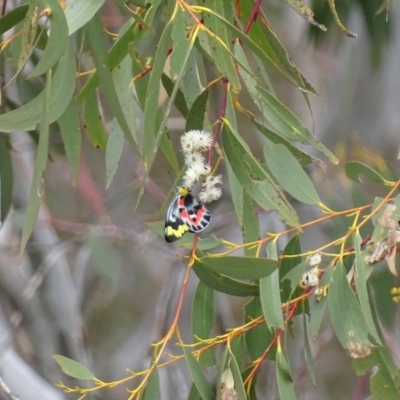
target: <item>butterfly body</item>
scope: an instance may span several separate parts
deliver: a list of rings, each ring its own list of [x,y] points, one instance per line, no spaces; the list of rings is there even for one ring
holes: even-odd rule
[[[174,199],[168,209],[165,222],[165,227],[164,232],[166,241],[170,243],[179,239],[187,232],[197,233],[207,228],[211,220],[211,214],[201,202],[195,198],[187,188],[182,187],[178,189],[178,194]]]

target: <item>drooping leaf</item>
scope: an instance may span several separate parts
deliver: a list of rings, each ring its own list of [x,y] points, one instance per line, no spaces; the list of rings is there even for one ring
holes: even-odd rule
[[[346,174],[349,178],[358,183],[363,181],[359,175],[364,175],[368,179],[373,182],[384,183],[384,185],[387,181],[383,176],[364,163],[356,161],[346,163],[345,168]]]
[[[70,43],[66,52],[62,57],[57,66],[53,79],[57,84],[52,85],[49,95],[48,124],[57,120],[61,116],[68,106],[72,98],[75,86],[76,70],[76,66],[71,43]],[[42,91],[40,94],[28,103],[0,116],[0,131],[9,133],[13,132],[34,130],[37,124],[41,121],[42,117],[43,98],[45,97],[45,91]]]
[[[215,319],[214,291],[209,287],[200,281],[194,296],[192,310],[192,331],[194,338],[194,343],[202,339],[208,339],[211,329],[214,327]],[[202,353],[200,357],[200,363],[204,366],[214,365],[215,363],[214,349],[209,349]]]
[[[277,133],[289,141],[298,142],[311,145],[328,157],[332,163],[337,164],[339,159],[319,141],[315,137],[288,108],[283,105],[274,95],[264,88],[260,86],[256,86],[259,92],[263,107],[262,109],[264,116],[272,126],[276,129]]]
[[[276,270],[268,276],[261,278],[259,282],[260,288],[260,298],[264,316],[267,326],[282,329],[284,329],[284,325],[280,293],[279,271]],[[275,242],[271,242],[267,248],[268,257],[277,260],[278,256]]]
[[[24,4],[13,9],[4,15],[0,18],[0,35],[1,35],[6,32],[10,29],[15,26],[24,19],[29,8],[29,4]]]
[[[102,116],[100,114],[97,95],[95,90],[86,96],[83,110],[83,114],[84,126],[89,139],[94,148],[99,148],[105,151],[108,137],[108,135],[104,125]]]
[[[262,207],[267,210],[272,209],[276,209],[279,213],[280,219],[294,227],[300,227],[297,215],[285,197],[283,193],[248,150],[245,146],[227,126],[224,126],[222,137],[224,146],[229,163],[240,183],[250,196]]]
[[[279,393],[281,399],[290,400],[297,400],[296,394],[294,390],[293,381],[289,367],[289,365],[283,353],[281,348],[279,347],[276,353],[276,373]]]
[[[81,145],[82,141],[76,102],[72,100],[64,112],[57,121],[59,126],[64,144],[67,157],[70,164],[71,172],[71,178],[73,185],[75,185],[78,177],[80,162]]]
[[[89,369],[76,361],[64,356],[60,355],[54,355],[53,358],[58,364],[61,368],[63,372],[67,375],[77,379],[88,380],[94,380],[95,376],[91,373]]]
[[[328,304],[331,320],[337,336],[342,345],[348,350],[352,358],[361,358],[369,354],[372,346],[368,338],[368,329],[364,319],[358,302],[355,295],[350,286],[346,276],[345,267],[341,264],[337,264],[332,274],[328,296]]]
[[[5,135],[0,135],[0,221],[3,222],[6,218],[10,209],[12,203],[13,193],[13,169],[11,161],[10,153],[11,149],[9,144],[8,139]]]
[[[254,280],[269,275],[278,268],[278,261],[264,258],[246,257],[233,257],[225,256],[223,257],[207,256],[196,259],[194,265],[198,264],[207,269],[213,272],[227,276],[236,279]]]
[[[40,125],[39,140],[36,158],[33,175],[25,218],[21,236],[20,255],[24,252],[26,245],[33,230],[38,214],[43,188],[41,187],[42,183],[42,176],[47,164],[49,140],[49,121],[50,95],[52,83],[52,79],[51,70],[46,73],[46,85],[43,98],[42,112]]]
[[[214,394],[209,384],[202,368],[200,364],[193,355],[190,350],[191,349],[184,346],[183,350],[185,357],[186,362],[191,376],[196,387],[202,399],[203,400],[214,400],[215,398]]]
[[[193,270],[199,278],[207,285],[211,288],[218,291],[235,296],[243,297],[252,296],[259,296],[259,286],[254,284],[250,284],[241,282],[223,275],[213,272],[200,263],[194,263]]]
[[[309,22],[324,31],[328,30],[327,29],[324,25],[320,24],[314,20],[314,13],[307,4],[306,4],[304,0],[286,0],[290,6],[295,11],[302,17]]]
[[[291,153],[284,145],[280,144],[272,145],[264,145],[264,153],[267,164],[269,168],[279,183],[288,193],[301,202],[307,204],[320,205],[321,201],[311,180]]]
[[[33,72],[28,77],[35,77],[44,73],[54,66],[66,52],[68,45],[68,27],[64,12],[58,0],[39,0],[39,6],[43,9],[47,9],[48,18],[53,29],[48,29],[48,38],[45,49],[40,59]]]
[[[68,23],[69,36],[71,35],[86,24],[89,20],[90,21],[102,6],[106,0],[75,0],[72,2],[67,3],[67,7],[65,10],[65,16]]]
[[[192,130],[200,130],[203,128],[207,102],[208,100],[208,90],[204,90],[197,98],[194,102],[187,115],[185,128],[185,132]]]
[[[251,360],[257,360],[265,351],[268,347],[269,344],[274,337],[274,333],[269,330],[265,322],[261,321],[259,325],[250,329],[246,331],[245,336],[246,344]],[[245,305],[245,323],[247,323],[263,316],[262,306],[261,306],[260,298],[256,297]],[[275,355],[275,348],[268,355],[268,359],[274,359]]]
[[[154,367],[148,379],[142,396],[140,397],[144,400],[161,400],[160,381],[159,377],[158,368]]]

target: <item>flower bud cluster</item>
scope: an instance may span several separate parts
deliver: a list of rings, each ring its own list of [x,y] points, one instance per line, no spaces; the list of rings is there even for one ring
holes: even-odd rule
[[[181,135],[181,146],[187,168],[183,180],[183,186],[189,189],[191,189],[196,182],[203,181],[202,189],[198,196],[201,202],[208,203],[217,200],[222,196],[222,188],[215,186],[222,183],[222,175],[212,175],[211,166],[207,163],[205,158],[202,153],[212,145],[213,139],[212,135],[208,132],[197,130],[191,130]]]

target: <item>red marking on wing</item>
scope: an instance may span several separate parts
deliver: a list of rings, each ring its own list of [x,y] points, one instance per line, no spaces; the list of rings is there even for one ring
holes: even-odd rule
[[[181,211],[180,214],[181,218],[184,219],[188,220],[189,219],[189,215],[186,209],[185,209]]]
[[[179,197],[178,204],[179,207],[185,207],[185,198],[183,197]]]
[[[196,213],[198,219],[201,220],[206,212],[207,212],[205,208],[203,207],[201,208],[197,211],[197,215]]]

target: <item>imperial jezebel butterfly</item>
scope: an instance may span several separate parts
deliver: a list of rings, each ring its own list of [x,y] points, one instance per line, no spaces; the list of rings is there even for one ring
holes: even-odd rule
[[[207,228],[211,220],[211,214],[203,204],[192,195],[190,189],[183,187],[179,187],[177,195],[172,202],[169,207],[166,215],[164,232],[166,241],[170,243],[179,239],[187,232],[197,233]]]

